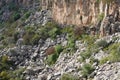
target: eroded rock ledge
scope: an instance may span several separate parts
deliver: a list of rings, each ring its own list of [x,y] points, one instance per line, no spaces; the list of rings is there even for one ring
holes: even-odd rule
[[[115,16],[116,16],[117,12],[120,12],[120,1],[118,0],[113,0],[115,1],[108,3],[110,2],[105,2],[105,0],[98,0],[100,1],[96,0],[42,0],[42,7],[44,8],[48,8],[52,10],[52,15],[53,19],[60,23],[65,24],[71,24],[79,26],[82,24],[85,25],[95,24],[98,20],[100,15],[101,16],[103,13],[106,17],[106,15],[111,15],[111,14]]]

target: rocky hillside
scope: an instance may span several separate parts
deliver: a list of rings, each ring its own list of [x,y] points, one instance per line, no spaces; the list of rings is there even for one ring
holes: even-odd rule
[[[120,80],[120,13],[119,0],[61,0],[0,0],[0,80]]]

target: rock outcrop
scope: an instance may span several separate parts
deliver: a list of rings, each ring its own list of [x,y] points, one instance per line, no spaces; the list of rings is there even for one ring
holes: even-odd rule
[[[110,2],[110,0],[109,1],[99,0],[88,0],[90,1],[86,0],[42,0],[42,6],[44,10],[44,8],[51,9],[52,11],[52,15],[53,19],[62,24],[71,24],[79,26],[82,24],[85,25],[96,24],[97,20],[98,22],[98,17],[102,15],[102,13],[104,17],[105,16],[112,14],[115,16],[116,16],[117,12],[120,13],[120,2],[119,0],[115,0]],[[120,17],[120,15],[118,16],[116,17]]]

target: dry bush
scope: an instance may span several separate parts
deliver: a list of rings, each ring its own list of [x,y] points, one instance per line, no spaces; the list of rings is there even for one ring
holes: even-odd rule
[[[53,46],[49,47],[46,51],[46,55],[50,55],[55,53],[55,48]]]

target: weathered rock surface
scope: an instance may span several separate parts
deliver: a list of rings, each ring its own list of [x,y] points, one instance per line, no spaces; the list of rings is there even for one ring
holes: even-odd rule
[[[101,66],[100,67],[97,72],[96,77],[95,75],[94,80],[119,80],[120,78],[120,63],[118,62],[110,64],[105,64]]]
[[[85,0],[42,0],[42,7],[44,8],[48,8],[49,10],[49,7],[52,11],[52,15],[53,19],[60,23],[65,24],[73,24],[79,26],[82,24],[85,25],[91,24],[95,24],[98,20],[98,16],[99,16],[103,13],[105,13],[105,16],[107,11],[107,15],[111,15],[111,14],[115,15],[116,14],[115,10],[117,10],[120,6],[120,1],[118,0],[113,0],[116,2],[114,3],[115,2],[110,3],[109,7],[108,5],[108,9],[106,12],[105,8],[106,10],[106,5],[104,1],[90,0],[89,1]],[[120,10],[119,8],[119,12],[120,14]],[[108,2],[109,4],[109,1]]]

